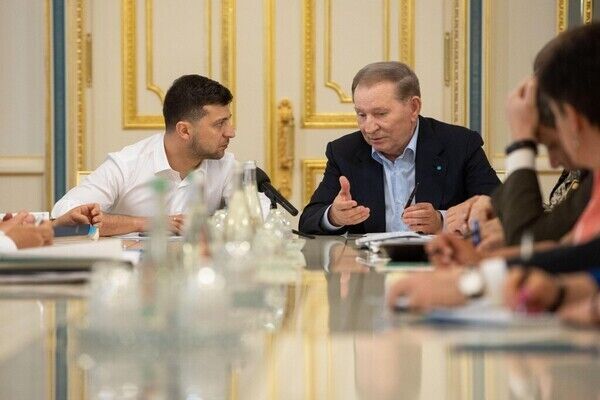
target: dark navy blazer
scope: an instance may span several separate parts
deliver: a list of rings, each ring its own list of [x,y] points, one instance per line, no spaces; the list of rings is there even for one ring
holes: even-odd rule
[[[415,173],[415,182],[420,182],[416,195],[416,202],[427,202],[432,204],[435,209],[445,210],[464,201],[477,194],[490,194],[501,183],[489,163],[482,148],[483,142],[479,134],[466,128],[448,124],[433,119],[419,116],[419,132],[417,142]],[[299,228],[302,232],[322,234],[330,233],[323,230],[320,222],[325,211],[340,191],[339,178],[342,174],[349,179],[351,196],[359,204],[370,208],[370,218],[359,224],[345,227],[333,233],[338,234],[346,231],[352,233],[385,232],[386,227],[385,214],[384,175],[383,166],[372,158],[371,147],[364,139],[361,132],[357,131],[329,143],[326,150],[327,164],[323,179],[300,217]]]

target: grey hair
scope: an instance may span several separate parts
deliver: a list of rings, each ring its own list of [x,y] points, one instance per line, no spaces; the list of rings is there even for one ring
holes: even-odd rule
[[[416,75],[410,67],[403,63],[395,61],[389,61],[385,62],[377,62],[369,64],[362,68],[355,76],[352,83],[352,96],[354,96],[355,89],[360,84],[370,86],[382,82],[391,82],[396,84],[396,96],[398,100],[402,101],[412,96],[416,96],[420,97],[420,88],[419,81]]]

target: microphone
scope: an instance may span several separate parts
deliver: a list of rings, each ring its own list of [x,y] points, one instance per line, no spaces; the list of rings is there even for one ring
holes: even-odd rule
[[[273,200],[278,203],[287,211],[293,216],[295,216],[298,214],[298,210],[274,187],[271,184],[270,178],[268,176],[263,170],[257,167],[256,172],[258,191],[263,193],[273,201]]]

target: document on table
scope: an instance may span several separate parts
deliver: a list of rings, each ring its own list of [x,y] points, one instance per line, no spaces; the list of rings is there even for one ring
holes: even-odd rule
[[[493,304],[487,299],[474,300],[465,306],[451,309],[437,309],[427,313],[424,317],[426,321],[437,323],[446,323],[472,325],[502,327],[513,327],[530,326],[534,327],[547,326],[558,326],[559,322],[557,318],[550,314],[529,314],[517,313],[498,305]]]
[[[94,241],[85,240],[80,242],[55,244],[50,246],[46,246],[21,250],[0,254],[0,260],[21,258],[24,259],[33,259],[37,258],[50,259],[68,259],[87,258],[110,259],[121,259],[123,251],[122,249],[121,240],[117,239],[104,239],[106,240]]]
[[[371,242],[381,242],[392,239],[405,239],[410,240],[419,239],[430,240],[434,235],[424,235],[411,231],[397,231],[395,232],[371,233],[364,234],[364,236],[359,238],[355,240],[355,244],[360,247],[365,245]]]
[[[117,239],[108,239],[97,241],[86,241],[74,243],[69,243],[15,251],[0,254],[0,274],[27,274],[66,271],[89,271],[93,263],[99,261],[127,261],[122,248],[121,241]]]

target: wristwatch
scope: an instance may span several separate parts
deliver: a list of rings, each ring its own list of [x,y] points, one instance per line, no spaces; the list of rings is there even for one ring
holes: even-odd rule
[[[459,277],[458,288],[461,294],[470,299],[481,297],[484,293],[485,289],[485,284],[484,279],[481,273],[477,269],[473,268],[469,268],[463,271]]]
[[[532,149],[535,155],[537,155],[538,154],[537,149],[537,142],[531,139],[526,139],[522,140],[519,140],[512,143],[508,146],[507,146],[505,150],[505,154],[508,155],[513,152],[519,149],[526,148]]]

